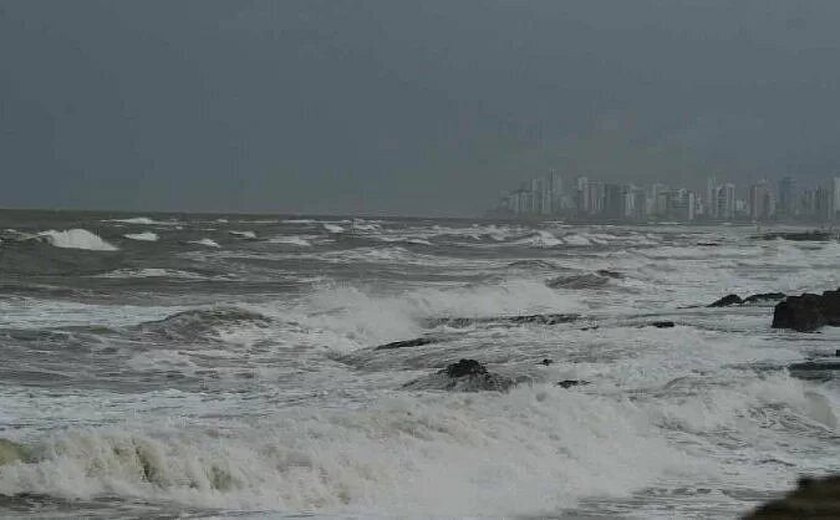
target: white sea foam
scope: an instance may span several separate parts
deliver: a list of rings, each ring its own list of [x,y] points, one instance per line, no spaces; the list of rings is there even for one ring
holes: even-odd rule
[[[215,241],[209,238],[204,238],[194,241],[190,241],[189,243],[215,248],[220,248],[221,246]]]
[[[284,412],[256,430],[237,428],[213,435],[197,432],[103,429],[57,434],[43,446],[44,459],[38,463],[0,467],[0,493],[44,493],[73,499],[112,494],[201,506],[410,517],[482,515],[542,514],[575,504],[578,498],[592,494],[622,496],[649,483],[666,470],[685,470],[693,462],[672,449],[632,405],[549,387],[534,387],[483,399],[460,395],[399,397],[374,402],[364,410],[324,412],[297,410]]]
[[[120,269],[99,275],[97,277],[119,279],[144,278],[170,278],[190,280],[205,280],[209,277],[193,272],[181,270],[160,268],[143,268],[141,269]]]
[[[343,227],[336,224],[324,223],[323,222],[323,226],[325,230],[331,233],[336,234],[342,233],[345,231]]]
[[[125,234],[124,237],[132,240],[143,241],[147,241],[154,242],[159,240],[159,236],[153,232],[142,232],[144,233]]]
[[[109,222],[125,224],[140,225],[174,226],[177,226],[181,224],[180,222],[175,220],[161,221],[155,220],[148,217],[132,217],[134,218],[116,219],[110,219],[103,222]]]
[[[248,239],[256,239],[257,237],[255,232],[253,231],[237,231],[234,230],[227,232],[232,235],[237,236]]]
[[[63,231],[50,230],[39,233],[39,235],[54,247],[63,248],[88,250],[97,251],[116,251],[118,248],[102,239],[97,235],[85,229],[71,229]]]
[[[296,236],[278,236],[272,238],[268,240],[269,243],[280,244],[293,245],[303,247],[311,247],[312,243],[304,237]]]

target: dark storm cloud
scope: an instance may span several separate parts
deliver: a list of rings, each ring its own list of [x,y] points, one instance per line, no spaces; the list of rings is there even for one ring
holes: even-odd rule
[[[672,0],[606,1],[284,1],[280,2],[0,0],[0,205],[157,209],[460,214],[477,213],[491,203],[498,191],[549,168],[616,178],[699,178],[713,171],[738,179],[794,174],[817,177],[840,170],[838,82],[840,75],[840,6],[837,2]]]

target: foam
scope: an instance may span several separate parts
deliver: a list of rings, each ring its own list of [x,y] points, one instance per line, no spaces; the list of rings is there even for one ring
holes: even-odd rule
[[[239,236],[248,239],[256,239],[257,237],[255,232],[253,231],[232,231],[234,230],[227,232],[230,234],[235,236]]]
[[[52,436],[40,448],[41,462],[0,467],[0,494],[41,493],[72,499],[108,495],[174,501],[192,506],[397,516],[419,518],[434,516],[541,514],[574,504],[578,498],[591,494],[625,496],[667,470],[685,467],[687,460],[668,446],[634,407],[600,398],[537,386],[486,399],[458,396],[409,396],[378,400],[362,411],[321,411],[287,410],[253,431],[239,426],[225,434],[207,434],[199,431],[153,430],[139,425],[122,429],[83,430]]]
[[[153,232],[142,232],[144,233],[127,234],[123,235],[125,238],[133,240],[155,242],[159,240],[159,236]]]
[[[342,233],[345,231],[343,227],[335,224],[325,223],[321,224],[323,225],[324,229],[330,233],[337,234]]]
[[[290,245],[298,246],[303,247],[311,247],[312,243],[306,239],[302,237],[298,236],[278,236],[268,240],[268,243]]]
[[[50,230],[39,233],[39,236],[44,238],[50,245],[60,248],[76,249],[96,251],[118,251],[117,247],[103,240],[99,236],[84,229],[72,229],[63,231]]]
[[[189,243],[208,247],[217,248],[221,247],[217,242],[209,238],[204,238],[194,241],[190,241]]]
[[[145,268],[141,269],[119,269],[96,276],[102,278],[125,279],[162,278],[171,278],[189,280],[206,280],[210,278],[198,273],[188,271],[162,268]]]

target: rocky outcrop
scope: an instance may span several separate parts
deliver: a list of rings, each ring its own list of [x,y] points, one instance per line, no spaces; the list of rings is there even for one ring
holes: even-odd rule
[[[387,350],[422,346],[438,342],[438,339],[431,337],[421,337],[415,339],[392,342],[375,347],[375,350]]]
[[[446,326],[454,328],[464,328],[478,324],[484,324],[517,325],[526,324],[553,325],[573,322],[578,320],[580,316],[576,314],[558,314],[550,313],[544,314],[492,317],[466,318],[468,317],[453,317],[439,318],[428,321],[426,325],[432,328],[442,326]]]
[[[564,380],[557,383],[556,382],[556,386],[559,386],[565,389],[568,389],[576,386],[587,385],[591,383],[583,380]]]
[[[516,384],[514,380],[508,377],[489,372],[484,365],[474,359],[462,359],[433,374],[407,383],[403,387],[407,389],[418,390],[441,390],[467,392],[490,391],[506,391]]]
[[[676,326],[675,322],[671,321],[654,321],[656,322],[651,322],[649,325],[653,327],[662,329],[665,328],[672,328]]]
[[[734,305],[738,304],[742,304],[744,300],[740,299],[742,298],[736,294],[729,294],[717,300],[707,307],[722,307]]]
[[[840,290],[823,292],[822,295],[806,293],[799,296],[790,296],[775,306],[772,328],[790,329],[802,332],[813,332],[826,325],[835,326],[840,325]]]
[[[754,511],[744,516],[744,520],[793,520],[816,519],[840,519],[840,475],[817,479],[805,478],[799,480],[797,488],[781,499],[769,502],[759,507]]]
[[[784,299],[787,296],[783,293],[777,292],[770,292],[766,293],[760,293],[748,296],[742,299],[738,294],[730,294],[723,297],[712,303],[707,307],[725,307],[735,305],[752,304],[757,303],[777,301]]]

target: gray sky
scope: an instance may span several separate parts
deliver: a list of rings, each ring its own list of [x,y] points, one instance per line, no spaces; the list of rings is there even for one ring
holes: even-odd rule
[[[456,215],[476,214],[493,204],[498,193],[550,168],[613,179],[664,180],[692,183],[712,172],[740,182],[790,173],[812,182],[840,171],[840,3],[835,0],[547,0],[301,1],[135,0],[0,0],[0,206],[115,208],[138,210],[209,210]]]

